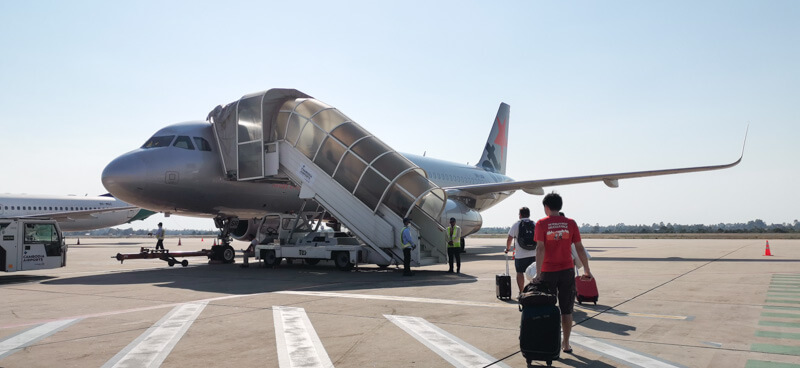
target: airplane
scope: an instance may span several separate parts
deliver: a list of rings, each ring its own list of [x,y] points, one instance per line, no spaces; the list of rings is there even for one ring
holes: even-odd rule
[[[211,125],[231,113],[230,108],[235,102],[225,107],[217,106],[204,121],[190,121],[167,126],[159,130],[140,147],[116,158],[107,165],[102,174],[102,182],[107,190],[123,200],[154,211],[200,217],[213,217],[217,227],[224,231],[230,226],[230,234],[234,239],[248,241],[257,235],[261,219],[269,214],[294,212],[304,204],[300,188],[286,178],[274,177],[268,180],[238,181],[230,172],[226,172],[219,135]],[[519,189],[530,194],[543,195],[545,187],[594,182],[601,182],[612,188],[618,187],[618,180],[623,179],[715,170],[733,167],[741,162],[743,155],[730,164],[559,178],[517,181],[506,175],[510,105],[501,103],[477,165],[473,166],[404,153],[404,157],[424,171],[428,180],[442,188],[447,194],[446,202],[438,223],[447,224],[450,217],[456,218],[464,237],[477,232],[482,226],[481,212],[499,203]],[[311,97],[297,90],[279,90],[300,96]]]
[[[110,227],[145,219],[156,213],[129,204],[119,200],[109,194],[89,197],[44,195],[4,194],[0,196],[0,217],[39,218],[55,219],[62,231],[85,231]]]

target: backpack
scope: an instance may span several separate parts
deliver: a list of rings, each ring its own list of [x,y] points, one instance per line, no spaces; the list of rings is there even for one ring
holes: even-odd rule
[[[552,291],[548,289],[546,285],[540,282],[536,283],[531,282],[525,286],[519,298],[519,306],[520,310],[525,306],[548,305],[555,305],[557,300],[556,296]]]
[[[536,243],[534,240],[534,236],[535,224],[532,220],[524,219],[520,221],[517,237],[517,242],[522,249],[531,250],[536,250]]]

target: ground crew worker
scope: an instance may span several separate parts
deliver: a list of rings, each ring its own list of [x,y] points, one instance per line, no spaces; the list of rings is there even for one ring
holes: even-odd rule
[[[453,273],[453,264],[455,259],[457,266],[456,272],[460,274],[461,261],[460,257],[461,249],[460,238],[461,240],[461,228],[456,225],[456,219],[452,217],[449,219],[450,225],[446,230],[445,235],[445,239],[447,243],[447,251],[449,267],[448,273]]]
[[[409,226],[410,226],[411,220],[410,218],[404,218],[403,221],[404,227],[402,231],[401,239],[404,257],[404,271],[403,276],[412,276],[413,274],[410,269],[411,257],[411,251],[417,247],[413,240],[411,234]]]
[[[157,243],[155,249],[158,250],[164,250],[163,239],[164,241],[164,230],[162,227],[162,223],[158,223],[158,228],[155,234],[155,235],[157,239]]]

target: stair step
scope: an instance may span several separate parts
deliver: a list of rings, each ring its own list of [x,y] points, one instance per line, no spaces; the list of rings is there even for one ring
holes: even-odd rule
[[[438,264],[440,263],[437,257],[420,257],[420,265],[422,266],[426,266],[431,265]]]

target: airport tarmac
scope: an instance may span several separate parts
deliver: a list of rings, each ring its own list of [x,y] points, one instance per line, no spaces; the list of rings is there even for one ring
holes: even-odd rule
[[[189,267],[169,267],[161,260],[128,260],[122,264],[111,258],[119,252],[136,254],[141,246],[154,246],[154,239],[81,239],[81,246],[71,239],[66,268],[0,274],[0,367],[134,367],[157,366],[252,367],[451,367],[525,367],[525,360],[519,352],[519,313],[516,302],[503,302],[495,298],[495,275],[505,271],[503,251],[505,238],[468,238],[461,274],[446,274],[447,264],[417,268],[414,277],[401,277],[402,270],[362,266],[351,272],[338,271],[327,261],[312,267],[296,263],[267,269],[251,261],[250,266],[209,264],[202,258],[189,258]],[[597,305],[576,306],[572,343],[573,352],[552,363],[556,367],[722,367],[775,368],[800,367],[800,240],[771,240],[771,257],[764,256],[765,240],[585,239],[592,258],[590,264],[601,294]],[[167,239],[167,250],[196,250],[210,247],[212,239]],[[236,242],[235,248],[246,248],[246,243]]]

